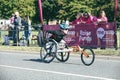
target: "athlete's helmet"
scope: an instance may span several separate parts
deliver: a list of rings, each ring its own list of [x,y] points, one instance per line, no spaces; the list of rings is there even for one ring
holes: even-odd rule
[[[64,24],[60,24],[60,29],[66,30],[70,28],[71,27],[67,24],[63,23]]]

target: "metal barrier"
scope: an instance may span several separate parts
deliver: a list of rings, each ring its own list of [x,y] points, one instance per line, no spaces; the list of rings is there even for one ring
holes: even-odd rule
[[[32,33],[30,34],[31,35],[27,37],[29,37],[28,41],[29,39],[29,45],[27,45],[27,40],[24,33],[24,30],[20,30],[19,33],[19,40],[16,42],[20,42],[18,44],[18,46],[37,46],[37,32],[39,31],[33,30]],[[0,30],[0,45],[10,45],[10,46],[14,44],[13,41],[13,34],[14,30]]]
[[[113,22],[109,23],[105,23],[97,24],[98,25],[94,24],[83,24],[71,25],[71,29],[70,27],[68,34],[65,38],[65,40],[69,46],[73,46],[80,45],[81,47],[85,47],[100,48],[116,48],[116,50],[118,46],[117,43],[116,24]],[[58,27],[59,25],[47,25],[43,26],[43,29],[46,30],[55,30],[59,29]]]
[[[79,45],[83,47],[88,47],[101,48],[99,47],[108,48],[118,48],[116,47],[120,48],[120,30],[118,30],[117,31],[116,26],[114,22],[110,23],[104,24],[93,25],[95,24],[83,24],[75,25],[71,25],[71,29],[70,27],[68,34],[65,38],[65,40],[69,46],[74,46]],[[12,30],[0,30],[0,45],[2,45],[5,41],[6,40],[8,39],[9,43],[9,45],[12,45],[13,44],[13,40],[11,39],[9,35],[10,35],[10,32],[14,31]],[[32,30],[32,32],[30,36],[30,46],[37,46],[37,35],[38,31],[36,30]],[[45,30],[54,30],[59,29],[59,25],[44,25],[43,28]],[[20,36],[20,38],[19,39],[24,42],[24,32],[22,29],[19,34]],[[24,44],[23,46],[25,46]]]

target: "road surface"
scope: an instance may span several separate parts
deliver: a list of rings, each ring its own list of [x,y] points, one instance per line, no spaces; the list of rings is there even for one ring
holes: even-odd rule
[[[69,60],[67,62],[63,63],[60,62],[56,60],[52,61],[54,62],[49,63],[45,63],[41,62],[39,58],[39,54],[34,54],[22,53],[4,52],[0,52],[0,80],[120,80],[120,62],[119,60],[105,59],[100,59],[96,58],[94,63],[90,66],[85,66],[84,63],[83,65],[79,56],[75,56],[71,55]]]

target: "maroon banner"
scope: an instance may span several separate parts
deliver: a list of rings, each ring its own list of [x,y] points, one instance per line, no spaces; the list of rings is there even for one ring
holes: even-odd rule
[[[58,25],[43,25],[43,31],[48,30],[59,30],[60,28],[60,26]]]
[[[69,46],[75,46],[79,44],[79,39],[78,32],[75,30],[77,30],[76,25],[72,25],[68,32],[68,34],[66,35],[64,39]]]
[[[78,25],[76,26],[79,38],[79,45],[82,46],[90,46],[95,47],[97,45],[97,41],[95,40],[97,40],[96,33],[97,32],[95,32],[97,28],[96,25],[92,24],[81,24],[83,25]]]
[[[64,39],[69,46],[76,46],[78,45],[82,47],[115,47],[115,43],[118,42],[115,40],[117,40],[115,36],[116,36],[115,31],[116,33],[116,28],[115,23],[104,23],[96,25],[94,24],[83,24],[75,25],[71,25],[71,27],[68,32],[67,37],[66,35]],[[44,28],[44,30],[57,30],[59,29],[59,25],[45,25]]]
[[[97,39],[98,45],[96,46],[101,47],[115,47],[115,43],[118,42],[116,40],[118,39],[115,39],[116,33],[115,35],[116,29],[116,27],[114,23],[108,23],[106,24],[99,24],[97,29],[96,32],[96,33],[98,40]]]

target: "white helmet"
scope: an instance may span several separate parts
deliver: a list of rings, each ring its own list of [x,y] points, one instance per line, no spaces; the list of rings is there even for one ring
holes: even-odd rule
[[[64,24],[60,24],[60,29],[61,29],[65,30],[70,28],[71,27],[67,24],[63,23]]]

